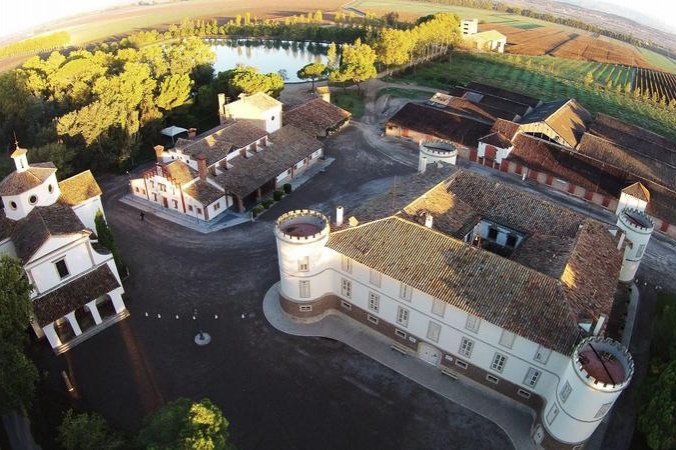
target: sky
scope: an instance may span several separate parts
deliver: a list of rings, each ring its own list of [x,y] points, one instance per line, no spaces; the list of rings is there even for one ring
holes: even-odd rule
[[[127,3],[136,3],[132,0],[19,0],[4,2],[4,10],[0,16],[0,36],[5,36],[35,28],[44,23],[84,12]],[[608,3],[612,3],[627,8],[637,10],[661,22],[673,25],[676,21],[676,0],[604,0]]]

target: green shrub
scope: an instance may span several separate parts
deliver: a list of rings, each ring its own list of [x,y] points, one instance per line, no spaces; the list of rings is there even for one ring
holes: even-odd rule
[[[267,209],[272,205],[273,201],[269,199],[266,199],[261,202],[261,206],[265,209]]]
[[[276,190],[275,192],[274,190],[273,197],[274,201],[280,201],[284,195],[284,192],[280,190]]]
[[[256,217],[261,214],[264,210],[264,209],[261,205],[254,207],[252,210],[253,216]]]
[[[285,194],[288,194],[292,192],[292,185],[289,183],[287,183],[283,185],[283,190]]]

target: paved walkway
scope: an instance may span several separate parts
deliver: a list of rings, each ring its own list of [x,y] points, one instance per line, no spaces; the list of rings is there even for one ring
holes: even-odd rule
[[[264,315],[273,327],[285,333],[298,336],[311,336],[335,339],[349,346],[391,369],[453,402],[490,420],[503,429],[510,439],[515,449],[522,450],[535,448],[529,437],[530,429],[534,419],[534,413],[531,409],[503,397],[491,390],[469,379],[461,378],[454,380],[444,375],[436,368],[415,357],[405,356],[391,349],[391,341],[380,334],[338,312],[334,312],[312,321],[293,319],[283,312],[279,303],[278,282],[267,291],[264,299],[263,308]]]
[[[121,196],[120,201],[137,209],[146,214],[150,214],[163,219],[205,234],[239,225],[243,223],[251,222],[253,219],[251,212],[241,213],[237,213],[231,210],[227,210],[212,221],[206,221],[171,209],[165,208],[154,202],[143,199],[131,193]],[[326,171],[329,165],[334,162],[335,158],[326,158],[317,162],[302,174],[289,182],[292,187],[292,192],[317,174]]]
[[[10,447],[13,450],[40,450],[41,447],[36,444],[31,433],[30,427],[30,423],[26,416],[17,412],[11,412],[2,415],[2,422],[6,431]]]

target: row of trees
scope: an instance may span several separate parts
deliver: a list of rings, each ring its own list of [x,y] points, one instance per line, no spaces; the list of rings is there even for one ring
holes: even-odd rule
[[[66,450],[87,450],[96,449],[111,450],[134,449],[154,449],[177,450],[192,449],[215,450],[227,450],[233,448],[229,441],[229,422],[223,415],[220,409],[207,398],[195,403],[184,397],[168,404],[147,418],[143,427],[137,436],[126,437],[112,431],[102,417],[95,413],[85,413],[75,414],[71,409],[66,413],[58,430],[58,442]]]
[[[69,44],[71,38],[69,32],[62,31],[46,35],[27,39],[1,47],[0,48],[0,58],[10,57],[30,54],[34,54],[45,51],[49,51],[64,47]]]

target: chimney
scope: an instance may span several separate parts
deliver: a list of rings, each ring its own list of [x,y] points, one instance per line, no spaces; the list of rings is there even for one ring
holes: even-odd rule
[[[426,156],[422,156],[419,160],[418,172],[422,174],[423,173],[425,173],[426,169],[427,162],[427,158]]]
[[[201,181],[205,182],[207,178],[207,164],[206,157],[207,156],[202,153],[201,153],[194,158],[198,161],[197,162],[199,175]]]
[[[620,235],[617,247],[618,250],[620,250],[624,242],[626,235],[624,232],[620,231]]]
[[[335,222],[336,226],[341,226],[343,225],[344,215],[344,207],[342,206],[337,206],[336,211],[336,220]]]
[[[224,93],[219,93],[218,96],[218,111],[220,122],[220,124],[223,124],[227,118],[226,115],[226,97]]]
[[[430,228],[434,227],[433,226],[433,217],[431,213],[427,212],[426,211],[425,220],[425,227]]]
[[[598,336],[601,331],[606,319],[606,315],[601,315],[597,321],[593,333],[594,336]]]
[[[165,149],[165,147],[161,145],[156,145],[154,148],[157,160],[157,163],[163,163],[163,153]]]
[[[188,138],[193,139],[191,138],[195,138],[197,134],[197,129],[195,128],[190,128],[188,131]]]
[[[160,163],[156,163],[156,172],[157,176],[162,177],[164,176],[162,165]]]

